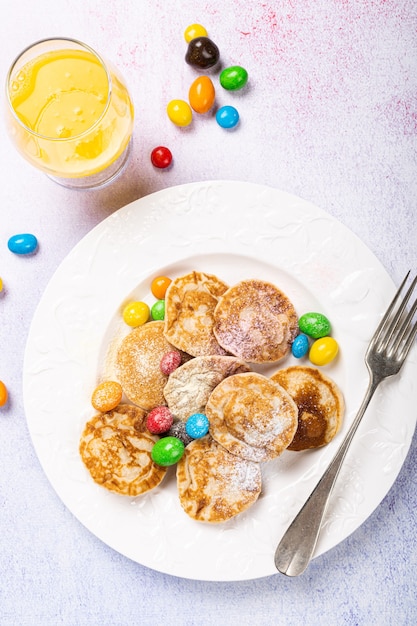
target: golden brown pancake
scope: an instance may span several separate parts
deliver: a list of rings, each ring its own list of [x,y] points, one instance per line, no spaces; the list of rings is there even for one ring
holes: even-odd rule
[[[193,356],[197,356],[217,354],[226,354],[225,350],[220,347],[213,333],[213,312],[222,293],[226,291],[228,286],[214,275],[194,271],[186,275],[174,279],[168,288],[165,298],[165,337],[173,345],[179,349]]]
[[[210,435],[203,438],[195,440],[186,447],[184,455],[177,465],[177,481],[180,503],[186,513],[195,520],[214,523],[224,522],[247,509],[257,500],[261,490],[261,473],[259,464],[245,460],[231,453],[211,439]]]
[[[292,441],[297,427],[297,406],[285,389],[268,378],[258,373],[251,372],[233,375],[223,380],[212,392],[206,406],[206,414],[210,423],[210,434],[220,444],[232,453],[248,460],[259,462],[267,461],[280,455]]]
[[[205,412],[205,406],[212,391],[225,377],[241,372],[250,371],[250,367],[243,361],[231,356],[212,355],[195,357],[175,370],[169,377],[164,390],[164,396],[171,411],[176,418],[185,421],[192,413]]]
[[[253,279],[244,280],[229,288],[220,298],[214,312],[214,333],[219,344],[228,352],[244,360],[255,363],[273,362],[282,358],[289,352],[292,342],[298,331],[298,320],[296,312],[292,304],[285,294],[272,284],[264,281]]]
[[[118,379],[127,398],[136,405],[148,410],[160,405],[166,404],[163,392],[168,377],[161,372],[160,362],[163,355],[173,350],[172,346],[166,339],[164,335],[164,321],[153,321],[138,327],[131,331],[122,341],[116,357],[116,370]]]
[[[300,366],[295,366],[280,370],[270,378],[286,389],[295,402],[298,408],[298,425],[295,437],[287,449],[297,451],[324,446],[332,440],[339,430],[342,422],[344,411],[344,400],[341,392],[335,382],[316,368]]]
[[[151,450],[158,437],[151,435],[145,426],[146,411],[131,405],[122,404],[112,411],[98,414],[88,421],[81,436],[79,450],[83,461],[95,482],[109,490],[123,495],[137,496],[158,486],[166,474],[166,469],[155,464],[151,458]]]

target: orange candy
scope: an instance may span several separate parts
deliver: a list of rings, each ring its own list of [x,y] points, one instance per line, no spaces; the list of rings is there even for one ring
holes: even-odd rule
[[[164,300],[167,289],[172,281],[171,279],[165,276],[158,276],[152,281],[151,286],[151,291],[155,298],[159,300]]]
[[[206,113],[210,110],[214,103],[215,97],[215,89],[211,79],[207,76],[199,76],[192,84],[189,90],[189,101],[191,106],[194,111],[200,114]]]
[[[8,399],[8,392],[6,387],[4,383],[0,380],[0,407],[5,405],[7,403]]]
[[[97,411],[104,412],[110,411],[118,406],[122,399],[122,395],[123,393],[121,385],[117,382],[113,381],[106,381],[99,384],[93,392],[91,400],[92,405]]]

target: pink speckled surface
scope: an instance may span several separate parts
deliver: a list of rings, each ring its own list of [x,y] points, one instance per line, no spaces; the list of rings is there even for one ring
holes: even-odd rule
[[[68,511],[52,489],[38,463],[25,422],[22,393],[23,352],[33,313],[51,276],[73,246],[98,223],[124,205],[151,192],[182,183],[226,179],[246,181],[274,186],[313,202],[348,226],[373,251],[397,285],[407,269],[417,267],[416,171],[417,125],[417,6],[413,0],[338,0],[254,2],[226,0],[222,2],[127,0],[38,0],[36,4],[23,0],[8,5],[0,22],[0,74],[3,82],[11,60],[30,42],[49,36],[75,37],[89,44],[119,67],[131,90],[136,109],[133,155],[125,172],[112,186],[96,192],[73,192],[57,186],[26,164],[10,145],[2,122],[0,126],[0,161],[1,217],[0,275],[5,285],[0,297],[0,377],[11,391],[8,405],[0,410],[0,522],[0,626],[89,626],[168,623],[181,626],[300,624],[389,626],[414,624],[416,613],[416,549],[417,461],[415,439],[396,483],[375,512],[351,537],[315,561],[303,577],[292,580],[276,575],[250,582],[207,583],[166,576],[129,561],[97,540]],[[251,76],[247,90],[231,95],[219,90],[218,104],[235,103],[242,121],[234,133],[223,132],[210,115],[195,120],[191,128],[180,130],[168,121],[164,110],[169,99],[186,97],[195,73],[185,62],[184,28],[195,21],[204,24],[219,47],[224,65],[242,64]],[[14,233],[27,231],[39,236],[39,252],[31,258],[17,258],[7,251],[7,239]],[[156,171],[148,160],[151,149],[162,143],[172,148],[175,163],[169,171]]]

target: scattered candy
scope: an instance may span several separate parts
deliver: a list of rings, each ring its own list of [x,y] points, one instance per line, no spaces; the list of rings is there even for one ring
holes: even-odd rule
[[[171,412],[168,407],[164,406],[158,406],[150,411],[146,419],[146,426],[149,431],[153,434],[159,434],[164,433],[170,429],[173,423],[173,416]]]
[[[189,101],[191,106],[194,111],[200,114],[207,113],[213,106],[215,98],[215,90],[212,80],[207,76],[200,76],[192,84],[189,90]]]
[[[169,102],[167,106],[167,113],[170,120],[176,125],[182,127],[188,126],[192,120],[192,112],[191,108],[189,104],[183,100],[176,99]]]
[[[0,293],[3,289],[3,281],[0,276]]]
[[[160,369],[163,374],[168,376],[176,370],[180,365],[182,361],[182,357],[181,353],[176,350],[173,350],[163,355],[163,356],[160,362]]]
[[[320,366],[326,365],[332,361],[336,356],[338,352],[338,344],[334,338],[330,337],[323,337],[316,340],[312,345],[310,349],[309,356],[310,361],[315,365]]]
[[[94,391],[92,395],[91,402],[92,405],[97,411],[104,412],[110,411],[117,407],[121,402],[123,393],[121,385],[115,381],[106,381],[99,384]]]
[[[7,403],[8,399],[8,393],[6,385],[0,379],[0,407],[4,406]]]
[[[186,29],[184,33],[184,37],[187,43],[188,43],[193,39],[197,37],[207,37],[208,33],[204,26],[203,26],[199,24],[190,24]]]
[[[217,111],[216,116],[216,120],[219,125],[223,128],[230,129],[235,127],[239,121],[239,114],[237,110],[233,106],[227,105],[222,107]]]
[[[157,464],[164,467],[176,464],[181,458],[183,456],[185,447],[183,442],[179,439],[171,436],[167,436],[162,438],[156,442],[152,449],[151,454],[152,460]]]
[[[170,436],[178,438],[179,440],[183,442],[184,446],[186,446],[193,441],[193,438],[189,436],[186,432],[186,425],[184,421],[179,421],[174,423],[170,429],[166,434],[166,436]]]
[[[38,243],[37,238],[32,234],[26,233],[24,234],[18,234],[13,236],[9,238],[8,243],[8,247],[10,251],[16,254],[21,255],[26,255],[34,253],[38,247]]]
[[[202,413],[195,413],[188,418],[186,422],[185,429],[187,434],[194,439],[200,438],[204,436],[208,433],[209,429],[209,421],[206,415]]]
[[[331,328],[330,322],[326,316],[320,313],[312,312],[308,312],[301,316],[298,323],[300,330],[304,333],[315,339],[321,338],[326,336],[330,334]]]
[[[160,169],[164,169],[170,166],[172,162],[172,154],[170,150],[166,147],[162,146],[158,146],[152,150],[151,155],[151,161],[154,166]]]
[[[126,305],[124,309],[122,315],[124,320],[126,324],[132,327],[136,327],[145,324],[148,320],[150,315],[150,311],[149,307],[146,303],[139,301],[135,301]]]
[[[304,357],[307,353],[309,348],[309,343],[307,335],[300,333],[294,340],[291,347],[292,355],[296,358],[300,358]]]
[[[151,287],[151,291],[155,298],[160,299],[164,299],[167,290],[172,281],[169,277],[163,276],[159,276],[152,280]]]
[[[185,58],[185,61],[190,65],[202,69],[207,69],[213,67],[218,63],[220,56],[219,50],[216,44],[212,40],[205,36],[200,36],[190,40]]]
[[[154,303],[154,304],[151,308],[151,316],[153,320],[164,320],[165,316],[165,301],[161,299]]]
[[[223,70],[220,75],[219,80],[222,87],[227,90],[234,91],[241,89],[247,84],[248,78],[248,73],[243,67],[239,66],[231,66]]]

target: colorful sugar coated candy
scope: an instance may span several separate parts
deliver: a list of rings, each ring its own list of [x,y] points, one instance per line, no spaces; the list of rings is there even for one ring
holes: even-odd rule
[[[189,104],[183,100],[176,99],[169,102],[167,106],[167,113],[170,120],[176,125],[182,127],[188,126],[192,120],[192,112],[191,108]]]
[[[335,358],[338,353],[338,344],[334,338],[330,337],[322,337],[314,341],[310,349],[309,356],[310,361],[315,365],[319,366],[323,366],[328,364]]]
[[[154,304],[151,308],[151,316],[153,320],[164,320],[165,316],[165,301],[161,299],[154,303]]]
[[[30,254],[35,252],[38,246],[38,242],[36,237],[32,234],[28,233],[22,234],[17,234],[9,238],[8,243],[8,247],[10,251],[16,254],[21,255],[25,255]]]
[[[146,419],[146,426],[149,431],[153,434],[159,434],[164,433],[170,429],[173,423],[173,416],[171,412],[168,407],[164,406],[158,406],[151,410]]]
[[[223,128],[230,129],[235,127],[239,121],[239,114],[235,107],[228,105],[220,107],[216,114],[216,120],[219,125]]]
[[[247,84],[248,78],[248,73],[243,67],[239,66],[232,66],[224,69],[221,73],[219,79],[220,83],[223,88],[231,91],[235,91],[243,88]]]
[[[184,421],[179,421],[174,423],[166,434],[166,436],[170,436],[175,437],[179,439],[183,442],[184,446],[186,446],[193,441],[193,438],[189,436],[186,432],[186,425]]]
[[[218,47],[212,40],[205,36],[200,36],[190,40],[186,54],[185,61],[190,65],[200,69],[207,69],[216,65],[220,59],[220,55]]]
[[[122,314],[124,322],[128,325],[132,327],[136,327],[145,324],[148,320],[150,316],[150,311],[149,307],[146,303],[139,301],[135,301],[126,305],[124,309]]]
[[[213,106],[215,99],[215,90],[212,80],[207,76],[201,76],[194,80],[189,89],[189,101],[191,106],[194,111],[200,114],[207,113]]]
[[[163,374],[168,376],[172,373],[181,365],[182,359],[181,353],[176,350],[173,350],[163,355],[160,362],[160,369]]]
[[[209,421],[206,415],[202,413],[196,413],[187,418],[185,430],[187,434],[194,439],[200,438],[204,436],[208,433],[209,429]]]
[[[160,299],[164,299],[167,290],[172,281],[169,277],[163,276],[159,276],[152,280],[151,287],[151,291],[155,298]]]
[[[177,463],[183,456],[185,447],[183,442],[179,439],[171,436],[167,436],[162,438],[154,444],[151,453],[152,460],[158,465],[166,467]]]
[[[3,281],[0,276],[0,293],[3,289]]]
[[[151,155],[151,161],[154,166],[160,169],[164,169],[170,166],[172,162],[172,153],[167,147],[163,146],[158,146],[152,150]]]
[[[121,385],[115,381],[104,381],[97,386],[93,392],[91,400],[91,404],[97,411],[104,412],[111,411],[119,405],[122,399],[123,391]]]
[[[291,349],[292,355],[296,358],[300,358],[304,357],[307,353],[309,348],[309,343],[307,335],[300,333],[294,340],[292,344]]]
[[[207,37],[208,33],[204,26],[200,24],[192,24],[188,26],[184,32],[184,37],[187,43],[188,43],[193,39],[197,37]]]
[[[6,386],[3,381],[0,380],[0,407],[4,406],[7,403],[8,399],[8,391]]]
[[[327,317],[321,313],[313,312],[308,312],[301,316],[298,323],[300,330],[304,333],[315,339],[317,339],[329,335],[331,331],[331,326],[329,321]]]

